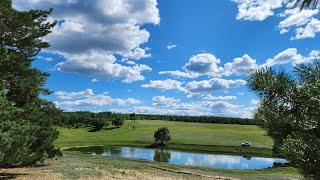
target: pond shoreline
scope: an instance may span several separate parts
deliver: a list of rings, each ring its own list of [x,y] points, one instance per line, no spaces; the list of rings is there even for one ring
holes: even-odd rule
[[[232,155],[222,154],[203,152],[193,152],[181,150],[175,150],[159,148],[138,147],[126,146],[88,146],[86,147],[76,147],[67,149],[67,151],[72,151],[81,153],[113,158],[126,158],[140,160],[144,160],[156,162],[162,162],[176,165],[180,165],[200,167],[204,167],[218,169],[224,169],[247,170],[256,170],[270,168],[274,167],[275,164],[282,165],[288,162],[284,159],[278,158],[263,157],[255,156],[250,156]]]
[[[166,163],[153,162],[144,160],[122,159],[98,156],[94,156],[87,154],[83,154],[76,152],[66,152],[62,156],[55,159],[50,159],[46,161],[44,166],[7,169],[0,169],[0,174],[5,175],[8,177],[14,176],[19,179],[39,179],[43,180],[50,179],[102,179],[134,179],[149,180],[153,177],[158,177],[164,179],[184,179],[188,180],[199,179],[269,179],[303,179],[298,169],[290,167],[276,168],[272,168],[261,170],[225,170],[208,168],[173,165]],[[167,171],[167,169],[171,170],[172,172]]]
[[[152,149],[176,150],[182,150],[188,152],[197,152],[212,153],[226,155],[250,156],[268,157],[273,158],[282,158],[281,156],[277,155],[274,154],[271,149],[266,148],[248,147],[232,146],[210,145],[206,145],[184,144],[170,144],[170,142],[167,146],[159,148],[150,147],[150,144],[143,143],[137,142],[138,143],[134,143],[130,142],[132,143],[114,144],[108,144],[94,145],[96,144],[90,145],[83,145],[67,147],[62,147],[61,150],[66,151],[67,151],[73,148],[89,147],[100,146],[108,146],[119,147],[123,146],[136,147]]]

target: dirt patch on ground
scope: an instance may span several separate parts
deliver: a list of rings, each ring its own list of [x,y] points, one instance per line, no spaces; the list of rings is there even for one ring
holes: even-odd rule
[[[62,174],[60,174],[54,173],[48,170],[42,170],[38,168],[34,167],[36,168],[20,168],[4,169],[0,169],[0,179],[4,179],[4,180],[8,179],[27,180],[35,179],[48,180],[57,180],[62,179]]]
[[[78,178],[81,180],[99,180],[104,179],[109,180],[119,180],[123,179],[130,180],[137,180],[135,179],[144,180],[171,180],[204,179],[218,179],[220,180],[229,178],[213,177],[201,177],[192,175],[188,175],[176,173],[168,172],[160,170],[154,170],[150,171],[150,169],[145,171],[131,170],[125,170],[117,169],[116,171],[110,172],[103,170],[101,171],[101,175],[97,176],[85,176]],[[54,173],[49,170],[45,170],[37,168],[15,168],[11,169],[0,169],[0,179],[4,179],[31,180],[56,180],[65,179],[62,174]]]
[[[229,179],[230,178],[214,177],[202,177],[191,175],[180,174],[176,173],[172,173],[163,171],[155,170],[151,172],[150,170],[146,171],[128,170],[117,170],[116,172],[112,172],[112,173],[104,171],[100,177],[85,177],[79,178],[83,180],[90,179],[97,180],[104,179],[123,180],[123,179],[128,180],[137,180],[135,179],[144,180],[187,180],[200,179],[204,180],[208,179],[221,180]]]

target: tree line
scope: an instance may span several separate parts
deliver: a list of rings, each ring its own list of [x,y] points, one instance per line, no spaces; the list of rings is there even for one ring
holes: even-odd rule
[[[130,124],[135,124],[136,120],[153,120],[174,121],[187,122],[210,123],[230,124],[249,125],[256,125],[257,121],[253,119],[247,119],[227,117],[202,116],[189,116],[167,115],[162,115],[140,114],[127,114],[107,112],[98,112],[100,113],[81,111],[75,112],[62,112],[55,120],[55,125],[65,127],[72,128],[87,127],[95,130],[99,130],[112,124],[116,120],[121,121],[130,120],[133,122]]]
[[[85,111],[78,111],[76,112],[61,112],[58,117],[57,115],[54,121],[54,125],[57,126],[69,128],[88,128],[90,132],[91,131],[98,131],[104,129],[102,128],[107,128],[112,125],[119,128],[120,127],[124,124],[124,120],[126,120],[126,118],[122,118],[125,116],[116,116],[110,115],[113,113],[97,113]]]
[[[257,125],[257,121],[253,119],[245,118],[228,117],[208,116],[189,116],[169,115],[160,115],[144,114],[146,115],[141,114],[140,115],[136,115],[140,118],[138,119],[149,120],[157,120],[172,121],[189,122],[208,123],[230,124],[249,125]]]

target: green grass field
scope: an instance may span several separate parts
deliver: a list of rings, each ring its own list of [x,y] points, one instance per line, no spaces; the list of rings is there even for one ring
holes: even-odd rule
[[[273,144],[272,139],[266,135],[265,131],[256,126],[221,124],[213,124],[191,123],[182,122],[141,120],[138,123],[135,129],[133,130],[128,122],[124,127],[118,129],[106,130],[95,132],[90,132],[86,129],[75,129],[59,128],[60,134],[59,138],[55,143],[60,147],[80,146],[87,145],[123,144],[132,143],[147,143],[151,144],[153,141],[153,134],[156,129],[160,127],[168,127],[170,131],[172,139],[171,144],[211,145],[232,146],[238,146],[245,141],[251,141],[253,146],[253,147],[266,148],[271,148]]]
[[[88,132],[88,129],[75,129],[59,128],[60,134],[58,140],[54,143],[62,149],[77,146],[110,145],[141,146],[147,146],[153,143],[153,134],[156,129],[160,127],[168,127],[171,133],[172,141],[168,144],[168,148],[195,151],[209,151],[226,154],[268,156],[272,156],[271,148],[273,144],[272,138],[266,136],[266,132],[255,126],[240,125],[220,124],[209,124],[178,122],[164,121],[148,121],[140,120],[134,130],[130,125],[130,121],[127,121],[124,127],[117,129],[104,130],[96,132]],[[217,178],[225,179],[220,177],[243,179],[302,179],[298,169],[294,168],[281,168],[250,171],[228,170],[223,170],[183,166],[171,165],[166,163],[162,163],[130,159],[121,159],[96,156],[70,151],[63,151],[64,155],[56,160],[50,160],[47,162],[48,166],[38,168],[33,168],[10,170],[4,170],[2,174],[19,174],[23,177],[27,174],[35,179],[45,176],[49,178],[61,177],[62,179],[151,179],[155,177],[162,179],[213,179]],[[253,148],[240,148],[240,144],[244,141],[252,141]]]
[[[160,127],[168,127],[170,131],[172,140],[170,142],[167,146],[167,148],[174,149],[179,149],[197,151],[208,151],[220,153],[265,156],[272,156],[271,148],[273,144],[273,140],[266,135],[265,131],[256,126],[221,124],[213,124],[191,123],[182,122],[141,120],[139,121],[135,129],[132,129],[129,120],[125,126],[118,129],[104,130],[96,132],[88,132],[88,129],[75,129],[59,128],[60,134],[59,139],[55,142],[57,146],[62,148],[78,146],[105,145],[116,145],[139,146],[147,146],[153,143],[153,134],[156,129]],[[241,148],[240,146],[243,141],[251,141],[253,148]]]

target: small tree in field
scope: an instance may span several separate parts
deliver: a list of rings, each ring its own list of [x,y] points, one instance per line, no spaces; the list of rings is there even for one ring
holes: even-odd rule
[[[117,118],[113,120],[112,121],[112,125],[113,125],[119,128],[124,125],[124,120],[120,119],[121,118]]]
[[[135,129],[136,125],[136,117],[135,113],[133,113],[129,115],[131,122],[132,129]]]
[[[102,130],[107,124],[105,121],[98,119],[92,119],[90,120],[91,130],[89,130],[93,132]]]
[[[163,145],[167,144],[165,143],[171,140],[170,132],[167,127],[162,127],[164,128],[159,128],[154,134],[154,138],[156,143],[163,146]]]

